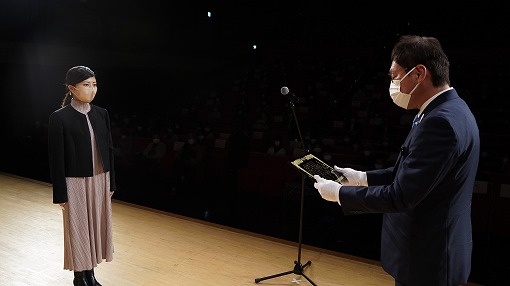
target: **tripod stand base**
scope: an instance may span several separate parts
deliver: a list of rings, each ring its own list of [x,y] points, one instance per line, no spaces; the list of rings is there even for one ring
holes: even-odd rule
[[[309,261],[303,265],[299,262],[298,261],[294,261],[295,266],[294,266],[293,270],[280,273],[260,278],[255,278],[255,283],[259,283],[261,281],[291,274],[301,275],[302,276],[306,278],[312,285],[317,286],[309,277],[304,274],[304,270],[307,266],[311,265],[311,261]]]

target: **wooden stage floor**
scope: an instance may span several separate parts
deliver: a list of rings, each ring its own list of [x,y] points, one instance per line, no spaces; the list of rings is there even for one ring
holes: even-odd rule
[[[256,284],[255,279],[294,270],[294,261],[298,259],[298,244],[191,218],[113,200],[113,220],[115,253],[113,262],[102,262],[95,270],[96,276],[103,285],[146,286],[170,285],[183,286],[206,285],[236,286],[245,285],[312,285],[305,277],[293,273],[261,281]],[[72,285],[73,273],[63,269],[63,241],[61,209],[52,203],[51,185],[46,183],[0,173],[0,221],[1,225],[0,242],[0,280],[2,285]],[[382,286],[394,285],[393,279],[383,271],[378,262],[303,245],[301,255],[301,264],[311,261],[311,265],[305,268],[304,274],[317,285]]]

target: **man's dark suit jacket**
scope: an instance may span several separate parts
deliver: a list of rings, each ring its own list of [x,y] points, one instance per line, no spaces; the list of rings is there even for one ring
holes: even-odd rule
[[[53,203],[62,203],[67,202],[67,190],[66,177],[89,177],[93,176],[92,152],[91,139],[86,116],[76,110],[69,104],[51,113],[49,118],[48,133],[50,174],[53,187]],[[116,185],[114,167],[114,157],[110,121],[107,110],[91,104],[91,110],[87,113],[95,134],[96,142],[99,151],[104,172],[110,171],[110,185],[111,191],[116,190]]]
[[[419,285],[436,286],[465,284],[471,271],[472,237],[471,212],[471,201],[475,178],[478,166],[480,147],[478,127],[474,117],[468,106],[458,95],[453,88],[437,96],[425,109],[421,122],[412,128],[403,145],[395,166],[387,169],[368,171],[367,176],[369,187],[340,187],[340,200],[344,214],[377,213],[384,213],[381,238],[381,266],[401,284],[415,286]]]

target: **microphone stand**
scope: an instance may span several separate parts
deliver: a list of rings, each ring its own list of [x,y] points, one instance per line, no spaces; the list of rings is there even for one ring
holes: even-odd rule
[[[260,278],[255,278],[255,283],[259,283],[261,281],[278,277],[290,274],[300,275],[306,278],[312,285],[317,286],[304,272],[305,268],[311,265],[312,261],[307,261],[304,265],[301,263],[302,241],[303,214],[304,206],[305,180],[305,176],[306,175],[302,174],[301,190],[300,215],[299,224],[298,247],[298,251],[297,260],[294,261],[294,266],[292,270],[268,276]],[[294,119],[296,123],[297,129],[301,142],[303,150],[304,150],[308,153],[305,146],[297,118],[295,111],[295,105],[293,101],[292,96],[288,96]]]

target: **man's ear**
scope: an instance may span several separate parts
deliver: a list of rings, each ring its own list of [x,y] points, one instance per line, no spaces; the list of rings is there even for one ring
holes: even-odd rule
[[[426,72],[426,67],[423,65],[418,65],[416,69],[417,71],[416,75],[419,77],[421,74]]]

